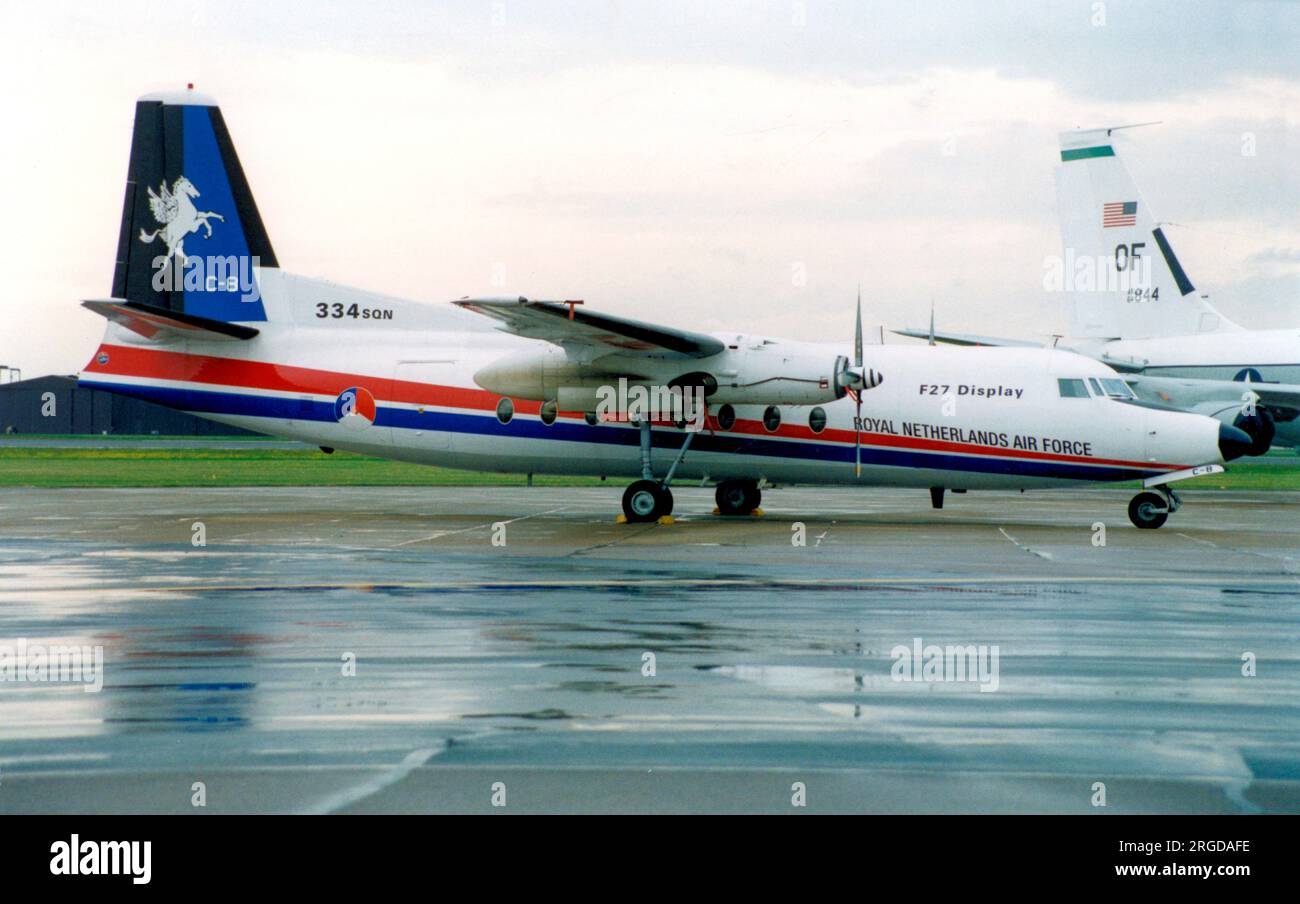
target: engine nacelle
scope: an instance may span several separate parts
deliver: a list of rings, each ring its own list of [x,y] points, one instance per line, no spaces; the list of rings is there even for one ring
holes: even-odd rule
[[[833,401],[844,396],[846,387],[853,384],[848,380],[848,359],[841,355],[829,354],[824,346],[771,340],[748,341],[704,363],[718,384],[716,390],[707,397],[713,404],[796,405],[815,405]]]
[[[691,387],[700,389],[709,404],[798,405],[824,404],[843,397],[847,388],[857,387],[862,380],[849,368],[847,357],[829,352],[825,346],[736,336],[722,353],[704,359],[607,354],[588,362],[571,358],[563,348],[551,347],[505,356],[476,371],[474,381],[484,389],[503,396],[540,401],[558,400],[563,410],[589,410],[587,406],[606,387],[617,387],[620,378],[642,386]],[[874,376],[867,388],[879,381]]]
[[[563,348],[548,346],[543,349],[513,354],[496,360],[476,372],[473,376],[475,383],[490,392],[514,398],[546,402],[558,399],[561,388],[587,388],[594,395],[598,388],[605,385],[616,385],[620,377],[640,379],[642,375],[636,375],[627,371],[606,366],[603,358],[600,366],[570,359]]]

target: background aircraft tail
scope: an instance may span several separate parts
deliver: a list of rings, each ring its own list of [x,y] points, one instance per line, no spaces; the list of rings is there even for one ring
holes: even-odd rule
[[[279,266],[219,108],[212,100],[191,90],[144,96],[137,102],[128,176],[112,290],[112,298],[195,318],[228,323],[267,320],[259,286],[259,270]]]
[[[1057,195],[1064,253],[1062,272],[1070,337],[1099,339],[1160,337],[1238,329],[1199,294],[1114,148],[1111,128],[1068,132],[1060,134],[1061,163],[1057,171]]]

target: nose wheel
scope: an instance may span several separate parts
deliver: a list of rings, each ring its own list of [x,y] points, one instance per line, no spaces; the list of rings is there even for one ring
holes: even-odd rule
[[[1138,529],[1159,529],[1167,520],[1169,515],[1178,508],[1179,500],[1171,491],[1166,491],[1166,495],[1150,492],[1140,493],[1131,500],[1128,509],[1129,519]]]

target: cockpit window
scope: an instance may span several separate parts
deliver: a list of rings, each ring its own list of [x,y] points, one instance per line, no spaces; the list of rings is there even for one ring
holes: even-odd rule
[[[1104,379],[1100,381],[1107,395],[1112,398],[1123,399],[1135,399],[1135,394],[1131,388],[1124,380],[1116,378]]]
[[[1061,398],[1089,398],[1089,394],[1083,379],[1057,379]]]
[[[1124,380],[1115,378],[1105,378],[1101,379],[1093,377],[1087,379],[1093,395],[1102,398],[1109,398],[1125,400],[1130,400],[1136,397],[1130,386]]]

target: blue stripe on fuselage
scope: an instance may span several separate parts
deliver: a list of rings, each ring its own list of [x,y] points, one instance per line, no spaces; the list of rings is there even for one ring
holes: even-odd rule
[[[635,447],[639,445],[638,431],[559,420],[549,426],[530,418],[517,417],[507,424],[500,423],[492,412],[481,415],[378,406],[375,426],[517,438],[564,441]],[[82,378],[80,385],[101,389],[190,412],[336,423],[332,401],[114,383]],[[1120,481],[1150,477],[1163,471],[1060,462],[985,457],[950,453],[862,446],[862,464],[1098,481]],[[692,441],[693,450],[852,464],[855,450],[845,444],[772,439],[702,432]],[[673,450],[680,448],[686,434],[660,430],[652,433],[653,446]]]

